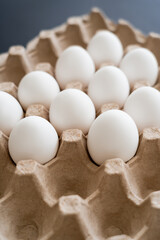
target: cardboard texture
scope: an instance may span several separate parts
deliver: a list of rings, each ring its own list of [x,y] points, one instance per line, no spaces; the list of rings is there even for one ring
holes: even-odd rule
[[[9,155],[7,145],[8,139],[1,131],[0,136],[0,240],[107,240],[160,240],[160,129],[144,129],[140,137],[140,144],[135,157],[126,164],[120,159],[113,159],[106,161],[100,168],[91,161],[86,146],[86,138],[81,131],[76,129],[64,131],[61,137],[59,150],[56,158],[43,166],[32,160],[21,160],[16,167]],[[90,39],[97,30],[107,29],[117,34],[125,48],[131,45],[139,45],[149,48],[156,56],[160,65],[160,36],[152,33],[148,36],[144,36],[141,32],[133,28],[128,22],[121,20],[116,24],[107,18],[97,9],[93,9],[89,15],[71,18],[63,25],[52,30],[42,32],[27,45],[26,49],[21,46],[12,46],[8,53],[0,55],[0,89],[17,97],[17,85],[23,76],[34,69],[46,71],[54,75],[54,67],[59,54],[69,45],[77,44],[86,47]],[[25,116],[36,115],[48,118],[48,111],[41,105],[29,106]],[[114,104],[102,106],[101,112],[111,108],[120,108]],[[80,83],[74,83],[73,86],[83,89]],[[159,89],[159,82],[155,87]]]

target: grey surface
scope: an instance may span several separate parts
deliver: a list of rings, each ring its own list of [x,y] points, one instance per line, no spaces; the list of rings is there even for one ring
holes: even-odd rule
[[[151,32],[149,31],[160,33],[160,0],[0,0],[0,53],[7,51],[11,45],[24,45],[35,36],[43,29],[49,29],[61,24],[66,21],[67,18],[74,15],[81,15],[89,12],[92,7],[96,6],[100,8],[112,19],[116,21],[120,18],[125,19],[129,21],[134,25],[145,33]]]

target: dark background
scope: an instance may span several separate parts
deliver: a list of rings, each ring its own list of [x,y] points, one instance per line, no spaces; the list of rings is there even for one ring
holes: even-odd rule
[[[107,16],[116,21],[120,18],[125,19],[129,21],[135,26],[140,29],[146,34],[150,31],[160,33],[160,0],[0,0],[0,53],[7,51],[11,45],[24,45],[35,36],[40,32],[40,30],[52,28],[65,22],[68,17],[75,15],[81,15],[89,12],[92,7],[96,6],[100,8],[105,12]]]

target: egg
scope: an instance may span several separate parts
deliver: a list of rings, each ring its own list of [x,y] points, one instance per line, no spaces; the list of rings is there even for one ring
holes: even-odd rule
[[[17,100],[11,95],[5,92],[1,91],[0,92],[0,129],[4,134],[9,135],[11,131],[16,124],[23,116],[23,111],[21,106]]]
[[[143,81],[149,84],[149,86],[153,86],[156,83],[158,75],[158,64],[156,58],[153,53],[149,50],[144,48],[139,47],[129,51],[123,58],[120,64],[120,68],[126,75],[128,79],[131,86],[133,86],[135,82],[142,81]]]
[[[154,88],[150,87],[141,87],[134,91],[133,91],[126,101],[126,102],[124,106],[124,111],[130,115],[134,120],[140,132],[145,128],[155,127],[159,128],[160,126],[160,92]]]
[[[121,158],[125,162],[131,159],[135,154],[137,150],[139,139],[138,130],[135,123],[131,117],[126,113],[120,110],[110,110],[103,113],[97,117],[91,126],[88,135],[87,144],[89,153],[94,162],[100,165],[106,160],[116,158]]]
[[[42,104],[46,107],[49,108],[51,103],[56,96],[59,92],[60,90],[58,84],[52,75],[42,71],[32,71],[24,76],[20,82],[18,89],[18,98],[21,104],[25,110],[26,110],[29,105],[36,104]]]
[[[102,64],[107,63],[108,63],[112,65],[118,65],[122,57],[123,53],[123,48],[121,42],[117,36],[113,33],[109,31],[105,30],[100,30],[102,31],[99,31],[93,36],[88,45],[87,49],[92,58],[93,59],[96,66],[98,69]]]
[[[8,144],[9,152],[11,156],[11,157],[16,164],[21,160],[28,160],[30,159],[35,160],[41,164],[47,163],[49,161],[53,158],[54,158],[57,152],[58,146],[59,145],[58,136],[54,128],[48,121],[43,118],[36,116],[31,116],[23,119],[19,121],[13,129],[10,135]]]
[[[88,86],[90,80],[95,70],[95,67],[93,61],[90,56],[86,50],[79,46],[71,46],[64,50],[58,59],[56,65],[55,71],[57,80],[61,88],[64,89],[68,83],[73,82],[80,82],[82,83],[84,87]]]
[[[78,129],[82,130],[84,134],[88,134],[87,133],[91,125],[95,118],[95,109],[94,105],[88,95],[81,91],[82,90],[74,89],[66,89],[59,93],[52,103],[50,108],[49,115],[50,121],[60,135],[64,130],[71,129]]]
[[[93,76],[93,78],[90,83],[88,89],[88,94],[92,100],[97,110],[98,109],[104,104],[107,103],[115,103],[122,107],[127,98],[129,94],[130,89],[128,81],[125,75],[121,70],[116,67],[112,66],[105,66],[107,67],[103,67],[96,72]]]

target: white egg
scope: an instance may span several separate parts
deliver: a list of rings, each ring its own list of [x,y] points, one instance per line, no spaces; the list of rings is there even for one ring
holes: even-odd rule
[[[71,46],[64,50],[62,54],[60,56],[56,64],[56,69],[55,67],[57,81],[62,89],[64,89],[68,83],[77,81],[83,83],[84,87],[88,86],[90,80],[95,70],[95,67],[93,61],[90,56],[86,50],[79,46]]]
[[[11,95],[5,92],[1,91],[0,92],[0,129],[4,134],[9,135],[11,131],[15,125],[23,116],[23,111],[21,106],[17,100]]]
[[[90,41],[87,49],[89,53],[94,61],[97,68],[98,68],[104,63],[108,63],[114,65],[118,65],[122,57],[123,53],[123,48],[121,43],[119,39],[115,34],[111,32],[106,30],[102,30],[97,32]]]
[[[87,142],[88,150],[92,158],[98,165],[102,164],[106,160],[116,158],[121,158],[125,162],[131,159],[136,153],[139,141],[139,137],[138,132],[136,125],[130,116],[124,112],[120,110],[109,110],[109,111],[102,113],[93,123],[89,131],[88,136]]]
[[[144,81],[150,85],[151,86],[153,86],[156,82],[158,75],[158,64],[156,59],[152,52],[147,49],[143,48],[137,48],[128,52],[123,58],[120,64],[120,68],[126,75],[128,79],[131,86],[133,86],[134,83],[138,81]]]
[[[35,160],[40,163],[43,164],[54,158],[57,152],[58,146],[59,145],[58,136],[54,128],[48,121],[43,118],[36,116],[31,116],[23,119],[19,121],[13,129],[10,135],[9,140],[8,147],[9,145],[9,152],[13,160],[16,164],[21,160],[28,160],[30,159]]]
[[[95,110],[94,105],[88,95],[81,91],[76,89],[67,89],[59,93],[52,103],[50,109],[49,115],[50,119],[50,121],[60,135],[64,130],[71,129],[78,129],[82,130],[84,134],[86,134],[95,118]]]
[[[154,127],[160,127],[160,92],[154,88],[150,87],[141,87],[136,90],[132,92],[130,96],[128,98],[124,106],[124,111],[128,113],[134,120],[138,127],[139,131],[141,131],[145,128]]]
[[[60,90],[58,85],[55,79],[49,74],[45,72],[41,71],[33,71],[24,76],[21,81],[18,88],[18,98],[21,104],[25,110],[26,110],[29,105],[34,104],[42,104],[46,107],[49,108],[51,103],[56,96],[59,92]]]
[[[129,94],[130,87],[127,79],[125,75],[121,70],[116,67],[112,66],[106,66],[97,71],[94,75],[89,85],[88,92],[88,94],[92,100],[97,110],[98,109],[104,104],[107,103],[116,103],[121,107],[122,107],[127,98]]]

